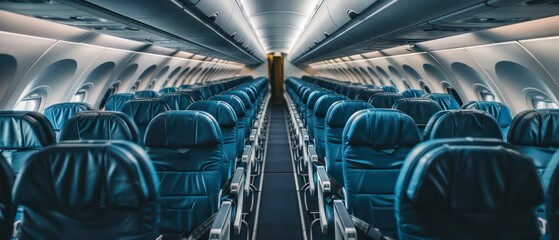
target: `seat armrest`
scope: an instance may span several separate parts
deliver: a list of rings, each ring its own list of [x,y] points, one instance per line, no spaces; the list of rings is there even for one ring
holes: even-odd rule
[[[309,135],[307,130],[305,129],[307,128],[301,128],[302,140],[305,141],[309,141]]]
[[[320,224],[322,233],[325,234],[327,233],[328,225],[328,221],[326,215],[325,204],[324,197],[325,199],[325,194],[331,192],[331,185],[330,180],[325,170],[324,166],[317,166],[317,181],[318,185],[317,187],[318,191],[317,196],[318,194],[318,208]]]
[[[230,237],[230,226],[232,206],[232,202],[227,200],[222,203],[220,207],[213,223],[210,230],[210,235],[209,240],[228,240]]]
[[[246,166],[245,173],[245,181],[244,188],[247,193],[248,193],[250,189],[251,179],[252,167],[252,163],[254,160],[254,147],[251,145],[246,145],[241,158],[243,163],[245,163],[245,168]]]
[[[311,162],[314,163],[318,162],[318,158],[315,146],[313,145],[309,145],[308,147],[308,151],[309,157]]]
[[[342,200],[334,200],[334,208],[335,230],[335,235],[337,240],[357,240],[357,232],[355,227],[353,224],[351,217],[346,208]]]
[[[257,139],[257,129],[255,128],[254,127],[251,131],[250,136],[249,134],[249,139],[252,143],[253,142]]]
[[[240,234],[242,226],[242,214],[244,198],[243,190],[245,182],[245,172],[244,168],[238,168],[233,175],[230,187],[231,193],[236,195],[236,210],[235,217],[233,221],[233,227],[236,235]]]
[[[318,166],[317,169],[317,181],[320,186],[320,190],[324,193],[329,193],[331,190],[331,183],[328,175],[324,167],[325,166]]]
[[[241,159],[242,162],[247,164],[250,163],[251,158],[252,146],[250,145],[246,145],[243,151]]]

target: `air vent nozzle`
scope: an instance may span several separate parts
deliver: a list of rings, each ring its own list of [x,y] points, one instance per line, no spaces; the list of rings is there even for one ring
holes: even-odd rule
[[[218,19],[219,15],[219,13],[217,12],[213,13],[212,15],[208,16],[209,20],[213,22],[214,22]]]
[[[356,17],[360,14],[359,13],[351,9],[348,9],[346,13],[351,19],[357,18]]]

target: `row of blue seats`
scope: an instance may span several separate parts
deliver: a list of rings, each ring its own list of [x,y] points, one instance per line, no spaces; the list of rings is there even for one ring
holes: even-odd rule
[[[42,113],[22,111],[0,111],[0,129],[2,129],[0,166],[2,170],[0,177],[0,239],[10,239],[16,206],[22,210],[14,231],[16,239],[154,239],[160,235],[165,239],[178,239],[206,234],[210,231],[218,237],[228,234],[230,221],[238,234],[242,225],[245,184],[251,182],[246,171],[250,164],[252,147],[243,152],[243,161],[230,160],[237,154],[237,142],[229,143],[231,138],[236,140],[238,121],[230,105],[219,100],[213,103],[199,101],[200,110],[167,111],[156,115],[147,125],[144,139],[139,138],[138,129],[132,118],[121,112],[109,111],[82,111],[65,121],[57,144],[53,126]],[[269,99],[267,78],[239,82],[232,91],[255,92],[254,111],[263,117],[255,120],[255,132],[262,131],[266,117],[264,112]]]
[[[335,93],[328,89],[318,87],[312,82],[291,78],[286,81],[286,96],[290,110],[292,142],[304,143],[302,147],[293,149],[302,173],[307,177],[308,190],[312,193],[318,190],[318,219],[324,234],[335,227],[331,199],[345,199],[344,205],[357,224],[377,227],[386,237],[407,239],[436,238],[456,238],[458,229],[449,226],[444,230],[415,235],[402,228],[406,221],[398,219],[397,203],[401,196],[396,183],[406,175],[405,167],[411,160],[421,158],[415,152],[424,145],[443,146],[454,142],[462,148],[469,149],[462,157],[469,160],[472,152],[478,152],[478,146],[498,145],[531,161],[525,171],[539,170],[525,194],[535,198],[542,195],[541,175],[547,187],[553,184],[550,177],[556,172],[556,164],[550,164],[559,145],[552,136],[559,128],[559,110],[531,110],[520,113],[514,119],[501,117],[511,113],[498,103],[472,102],[466,106],[489,111],[469,110],[443,110],[430,100],[422,99],[400,99],[393,109],[376,108],[366,101],[350,100],[348,96]],[[520,239],[534,239],[539,237],[536,218],[536,207],[542,232],[552,237],[559,238],[545,223],[554,224],[554,204],[551,200],[547,205],[547,216],[540,201],[535,201],[530,216],[533,221],[515,231],[529,237]],[[465,189],[463,194],[482,196],[492,205],[505,200],[485,190],[505,191],[493,188],[499,176],[506,167],[483,172],[484,176],[467,171],[469,166],[464,165],[464,178],[484,177],[489,182],[479,182],[480,189]],[[423,143],[416,119],[404,113],[406,109],[418,114],[432,115],[422,119],[430,119],[425,124]],[[495,139],[502,139],[502,121],[511,123],[506,143]],[[546,188],[548,200],[554,198],[552,189]],[[487,154],[488,161],[503,161]],[[430,108],[418,107],[424,102],[430,102]],[[474,136],[475,140],[451,139]],[[450,208],[447,213],[462,210]],[[423,224],[435,224],[433,219]],[[465,199],[456,199],[460,204]],[[517,213],[510,209],[511,216]],[[452,193],[440,192],[446,196]],[[472,204],[472,210],[479,206]],[[486,236],[496,236],[489,232]],[[442,191],[455,189],[436,189]],[[479,234],[485,232],[473,231]],[[483,236],[477,238],[487,239]]]

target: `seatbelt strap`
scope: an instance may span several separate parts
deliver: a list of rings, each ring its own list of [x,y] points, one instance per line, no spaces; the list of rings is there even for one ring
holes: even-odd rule
[[[217,214],[218,213],[215,213],[207,219],[190,234],[187,239],[190,240],[196,240],[200,239],[210,230],[213,223]]]
[[[380,231],[379,229],[375,228],[369,224],[362,220],[356,217],[352,216],[351,216],[353,224],[354,224],[356,228],[360,229],[362,231],[369,237],[375,240],[388,240],[391,238],[384,237]]]

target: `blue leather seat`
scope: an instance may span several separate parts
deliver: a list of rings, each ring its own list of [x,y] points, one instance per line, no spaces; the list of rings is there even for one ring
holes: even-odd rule
[[[208,100],[214,100],[221,101],[225,102],[231,106],[235,113],[237,117],[237,156],[239,159],[242,155],[245,145],[245,136],[247,129],[250,133],[251,126],[246,126],[245,112],[246,110],[244,104],[240,98],[234,95],[226,95],[223,94],[219,95],[213,96]]]
[[[4,157],[0,154],[0,239],[10,239],[12,235],[13,225],[16,209],[12,203],[12,189],[15,178],[13,170],[9,164]]]
[[[500,127],[497,121],[489,114],[485,112],[477,110],[442,110],[433,115],[427,124],[424,131],[424,140],[428,140],[442,138],[460,138],[465,137],[488,138],[493,138],[502,139],[502,135]]]
[[[543,202],[543,192],[537,171],[529,158],[515,150],[513,146],[497,139],[445,139],[429,141],[416,147],[407,157],[396,187],[399,240],[415,239],[419,240],[436,239],[517,239],[528,240],[539,239],[540,234],[537,224],[535,212],[536,207]]]
[[[423,98],[427,98],[433,100],[438,103],[443,110],[447,110],[460,109],[460,106],[458,102],[452,96],[448,94],[438,93],[431,93],[424,95]]]
[[[155,98],[150,98],[148,99],[136,99],[126,102],[122,107],[120,111],[124,113],[129,116],[133,121],[138,129],[138,136],[141,142],[143,142],[144,137],[146,129],[149,123],[154,117],[163,112],[169,111],[169,107],[163,100]]]
[[[190,95],[184,92],[172,92],[170,93],[166,93],[160,96],[159,98],[165,102],[171,111],[172,110],[186,110],[187,107],[194,102],[194,101]]]
[[[250,99],[250,98],[245,92],[236,90],[233,90],[222,93],[221,95],[232,95],[236,96],[242,100],[245,107],[245,126],[249,126],[251,127],[245,128],[245,138],[248,138],[250,134],[251,129],[253,120],[255,116],[253,104]]]
[[[134,99],[134,94],[128,93],[122,93],[118,94],[115,94],[110,96],[107,101],[104,108],[105,111],[119,111],[123,104],[128,101]]]
[[[150,98],[157,98],[161,95],[157,92],[152,90],[139,90],[141,91],[136,91],[134,94],[135,98],[141,99]]]
[[[325,155],[325,133],[326,117],[329,109],[335,102],[345,100],[349,100],[347,96],[336,94],[328,94],[320,97],[315,104],[313,109],[314,121],[314,129],[310,131],[314,131],[315,147],[319,159],[324,159]]]
[[[81,141],[60,143],[44,149],[32,155],[23,169],[14,186],[14,203],[23,207],[23,216],[18,239],[80,239],[84,240],[103,239],[155,239],[158,234],[159,210],[159,187],[154,168],[144,150],[135,144],[123,141]]]
[[[168,235],[178,235],[189,234],[214,213],[218,211],[219,194],[222,180],[221,167],[224,152],[222,141],[222,135],[217,122],[210,114],[200,111],[188,111],[171,111],[158,115],[149,125],[146,134],[145,145],[158,174],[160,180],[161,212],[161,233]]]
[[[60,103],[52,105],[46,108],[43,113],[48,120],[49,120],[52,125],[56,135],[58,137],[63,126],[65,122],[79,112],[92,110],[92,108],[89,104],[85,103],[75,102],[69,102],[65,103]]]
[[[104,111],[85,111],[77,114],[68,120],[61,131],[60,137],[60,141],[75,140],[124,140],[136,143],[140,143],[140,139],[138,134],[138,130],[132,119],[127,115],[121,112]]]
[[[349,213],[379,229],[387,237],[397,237],[397,227],[394,209],[394,188],[401,168],[406,157],[413,147],[420,142],[420,136],[412,118],[394,109],[367,109],[355,113],[349,120],[344,128],[342,146],[342,163],[345,191],[346,205]]]
[[[421,98],[426,93],[422,90],[418,89],[407,89],[399,93],[405,98]]]
[[[382,86],[380,87],[384,92],[391,93],[398,93],[399,91],[396,87],[392,86]]]
[[[319,98],[325,95],[329,94],[333,94],[335,93],[329,90],[321,90],[319,91],[313,91],[309,96],[307,100],[305,112],[306,116],[305,118],[306,120],[306,125],[310,139],[314,139],[314,129],[315,124],[314,109],[315,105]]]
[[[243,137],[242,135],[238,135],[237,122],[238,120],[232,107],[226,102],[214,100],[203,100],[191,104],[187,110],[192,110],[203,111],[209,114],[216,120],[221,131],[224,154],[224,158],[222,159],[223,173],[222,183],[224,184],[232,175],[235,168],[238,147],[237,142],[243,140],[238,137]]]
[[[43,148],[56,143],[56,137],[52,126],[47,118],[41,113],[29,111],[0,111],[0,127],[1,131],[0,146],[1,153],[11,166],[16,175],[24,165],[29,155]]]
[[[366,101],[366,102],[374,95],[379,93],[383,93],[385,92],[381,89],[375,88],[376,89],[364,88],[366,89],[361,89],[358,93],[355,98],[355,100],[359,100]]]
[[[554,240],[559,239],[559,152],[556,152],[547,166],[542,178],[544,189],[545,194],[545,198],[544,202],[545,206],[547,225],[546,229],[550,240]]]
[[[163,94],[167,93],[176,92],[179,90],[177,87],[163,87],[165,88],[161,88],[158,92],[159,94]]]
[[[405,98],[398,101],[394,104],[393,108],[403,112],[409,116],[413,119],[417,126],[421,136],[423,136],[423,132],[429,120],[433,115],[442,110],[439,105],[435,102],[429,99],[413,98]]]
[[[328,109],[325,120],[325,165],[327,173],[337,182],[343,187],[344,183],[342,168],[342,158],[343,154],[342,147],[342,139],[344,128],[347,122],[353,114],[361,110],[374,108],[369,104],[367,102],[354,100],[344,100],[336,102]]]
[[[190,84],[183,84],[179,86],[179,89],[183,90],[184,89],[189,89],[194,85]]]
[[[350,99],[355,99],[357,95],[363,88],[362,86],[354,86],[350,87],[348,92],[347,93],[347,97]]]
[[[208,87],[206,86],[193,86],[191,89],[195,90],[201,93],[203,99],[208,99],[212,95]]]
[[[461,108],[466,109],[475,109],[487,112],[495,118],[498,122],[501,128],[503,136],[507,137],[509,127],[510,127],[513,117],[511,113],[509,108],[505,105],[501,103],[497,102],[483,101],[474,101],[468,103]]]
[[[373,107],[378,108],[392,108],[393,106],[398,100],[403,99],[403,97],[397,93],[389,92],[385,92],[387,93],[381,93],[373,95],[368,101]]]
[[[190,96],[193,100],[194,101],[204,100],[203,96],[201,92],[197,90],[193,90],[190,89],[186,90],[181,90],[180,92],[184,93]]]

